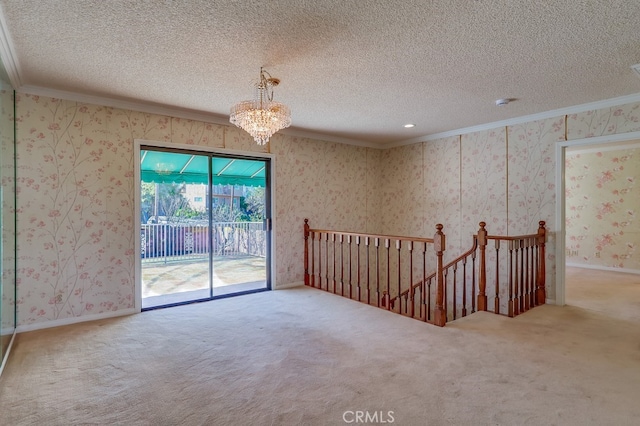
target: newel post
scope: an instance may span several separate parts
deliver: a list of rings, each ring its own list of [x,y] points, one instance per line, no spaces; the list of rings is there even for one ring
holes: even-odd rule
[[[437,286],[436,301],[436,305],[434,315],[434,324],[438,326],[445,326],[447,318],[446,305],[446,300],[444,300],[445,288],[443,265],[443,253],[445,249],[445,236],[443,232],[442,233],[443,225],[438,223],[436,226],[437,231],[434,236],[434,248],[436,252],[437,259],[436,282]]]
[[[306,286],[310,286],[309,277],[309,272],[308,268],[309,260],[308,237],[309,237],[310,230],[307,217],[304,220],[304,241],[305,239],[304,246],[304,282]]]
[[[477,299],[477,303],[478,311],[487,311],[486,279],[486,254],[487,236],[487,232],[485,228],[486,224],[484,221],[479,223],[480,228],[478,231],[477,237],[478,245],[480,250],[479,271],[479,289]]]
[[[537,240],[538,246],[538,266],[537,277],[536,300],[537,304],[540,305],[545,304],[546,298],[546,276],[545,253],[546,230],[545,225],[545,221],[540,221],[539,224]]]

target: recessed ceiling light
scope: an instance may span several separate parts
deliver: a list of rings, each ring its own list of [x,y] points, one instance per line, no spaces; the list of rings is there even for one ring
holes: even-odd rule
[[[407,123],[409,124],[405,124],[404,127],[407,128],[411,128],[415,127],[415,124]]]
[[[638,77],[640,77],[640,64],[638,64],[631,66],[631,67]]]
[[[510,103],[511,99],[507,98],[496,99],[495,104],[497,106],[504,106]]]

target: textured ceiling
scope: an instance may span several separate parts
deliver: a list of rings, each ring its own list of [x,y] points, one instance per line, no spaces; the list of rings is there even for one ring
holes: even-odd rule
[[[640,0],[477,0],[420,1],[416,0],[272,0],[268,1],[194,0],[108,0],[0,0],[6,37],[20,88],[26,92],[43,88],[122,100],[140,102],[207,114],[219,122],[227,120],[230,106],[250,96],[261,65],[281,81],[274,98],[292,107],[293,126],[298,130],[371,143],[383,144],[632,94],[640,93],[640,80],[629,67],[640,62]],[[505,97],[518,99],[506,107],[496,108],[494,100]],[[416,123],[413,129],[402,128],[404,123]]]

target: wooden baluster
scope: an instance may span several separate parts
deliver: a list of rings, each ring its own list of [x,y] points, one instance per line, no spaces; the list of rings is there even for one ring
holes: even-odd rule
[[[515,252],[514,257],[514,263],[515,267],[514,276],[514,293],[513,297],[514,301],[513,306],[514,304],[514,317],[520,314],[519,296],[520,282],[519,278],[520,276],[520,266],[518,261],[519,257],[519,245],[517,240],[513,240],[513,244]]]
[[[337,285],[336,278],[336,234],[332,234],[332,241],[333,249],[332,253],[333,259],[333,286],[332,293],[335,294],[336,292],[336,283]]]
[[[340,244],[340,294],[344,296],[344,234],[339,234],[341,235],[337,238]],[[335,290],[334,288],[334,292],[335,294]]]
[[[390,241],[387,237],[385,240],[385,247],[387,256],[386,257],[387,270],[386,291],[384,291],[383,300],[383,305],[387,310],[391,310],[390,291]]]
[[[325,257],[326,263],[325,270],[326,290],[328,292],[330,288],[329,283],[329,254],[328,250],[329,246],[329,233],[327,233],[325,237]]]
[[[546,300],[546,278],[545,273],[546,269],[545,264],[545,252],[546,230],[544,221],[540,221],[539,226],[537,239],[538,243],[538,261],[537,282],[536,297],[538,306],[544,304]]]
[[[519,302],[519,310],[521,313],[525,312],[525,306],[524,302],[525,298],[525,284],[524,279],[525,275],[524,264],[524,247],[523,240],[517,240],[520,250],[519,262],[520,264],[520,279]]]
[[[449,315],[451,311],[448,309],[449,305],[448,300],[448,290],[447,292],[448,275],[449,269],[443,269],[444,289],[444,297],[443,295],[444,302],[444,306],[447,313],[447,321],[449,321]]]
[[[463,265],[463,276],[462,280],[463,288],[463,296],[461,316],[464,317],[467,315],[467,278],[466,280],[467,275],[467,271],[466,267],[467,263],[467,257],[464,257],[463,261],[462,259]]]
[[[367,282],[367,304],[369,305],[371,304],[370,297],[371,290],[370,283],[370,262],[369,257],[370,259],[370,237],[365,237],[366,256],[366,260]]]
[[[397,275],[398,279],[397,284],[398,288],[398,292],[396,297],[391,300],[394,301],[397,299],[398,303],[398,313],[402,313],[401,289],[401,241],[397,239],[395,244],[397,252]],[[395,310],[395,306],[391,306]]]
[[[513,292],[514,281],[513,272],[513,246],[514,248],[513,240],[508,241],[509,257],[509,284],[508,307],[508,317],[514,317],[514,307]]]
[[[355,237],[356,243],[357,256],[356,257],[356,268],[357,276],[356,283],[357,281],[356,292],[356,297],[358,301],[361,301],[361,288],[360,283],[361,285],[360,268],[360,241],[361,239],[359,235]]]
[[[436,226],[437,231],[434,237],[434,249],[436,253],[436,259],[437,257],[436,266],[437,269],[436,274],[437,279],[436,286],[437,284],[436,305],[434,315],[434,323],[438,326],[445,326],[447,319],[445,292],[445,286],[443,270],[443,253],[445,249],[445,236],[443,232],[442,233],[443,225],[438,223]]]
[[[538,273],[539,261],[538,257],[539,253],[539,248],[537,240],[537,237],[534,237],[533,240],[532,256],[533,262],[533,271],[534,277],[533,281],[534,285],[534,300],[535,306],[538,306],[538,302],[537,298],[538,288],[537,284],[538,282]]]
[[[532,306],[530,302],[532,293],[530,277],[529,251],[529,240],[527,237],[523,242],[525,246],[525,272],[526,276],[525,280],[526,284],[525,289],[526,287],[525,298],[525,310],[529,310]]]
[[[500,314],[500,307],[499,284],[499,278],[500,274],[499,263],[499,258],[500,240],[496,238],[495,243],[496,256],[495,265],[495,290],[494,311],[496,314]]]
[[[315,235],[316,233],[312,231],[310,234],[311,238],[311,263],[312,261],[311,268],[311,287],[315,287]]]
[[[374,243],[376,250],[376,307],[380,307],[381,303],[380,296],[380,275],[379,252],[380,239],[376,238],[374,239]]]
[[[322,233],[318,233],[318,288],[322,290],[322,278],[321,274],[322,270]]]
[[[477,289],[476,282],[476,256],[477,250],[474,250],[471,255],[472,259],[472,289],[471,300],[472,308],[471,313],[472,313],[476,312],[476,287]]]
[[[428,279],[426,290],[427,297],[426,308],[427,317],[426,321],[431,321],[431,291],[432,279],[430,278]]]
[[[485,228],[486,224],[485,222],[480,222],[480,228],[477,236],[480,249],[479,280],[479,287],[477,305],[479,311],[487,311],[486,279],[486,253],[485,251],[487,243],[487,232]]]
[[[349,298],[351,299],[353,298],[353,294],[352,289],[353,291],[352,270],[352,237],[351,235],[347,235],[348,253],[348,278],[349,294]]]
[[[456,289],[457,285],[457,271],[458,263],[456,262],[453,266],[453,277],[452,306],[452,310],[453,320],[457,319],[456,318],[457,308],[457,293]]]
[[[304,246],[304,282],[306,286],[310,286],[309,267],[309,249],[308,244],[309,230],[308,219],[304,218],[304,241],[305,239]]]
[[[420,315],[422,320],[427,321],[428,319],[428,305],[425,305],[426,301],[426,294],[427,289],[426,280],[426,259],[427,243],[425,242],[422,247],[423,265],[423,275],[421,285],[420,287],[421,291],[421,298]]]
[[[414,297],[413,274],[413,241],[408,241],[409,259],[409,286],[408,299],[409,299],[407,304],[410,304],[408,308],[408,312],[407,312],[410,317],[414,317],[415,309],[414,303],[415,303]],[[405,304],[405,310],[407,310],[407,306]]]
[[[529,245],[530,249],[529,253],[530,269],[529,267],[530,275],[529,279],[530,285],[530,292],[529,296],[530,302],[530,307],[532,308],[536,306],[536,283],[535,278],[536,264],[535,260],[536,242],[536,237],[529,237]]]

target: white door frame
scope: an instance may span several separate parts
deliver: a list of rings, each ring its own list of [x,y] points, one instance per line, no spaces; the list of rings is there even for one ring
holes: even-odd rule
[[[188,144],[179,144],[167,142],[139,139],[134,139],[134,170],[135,174],[134,181],[134,210],[135,232],[134,237],[135,259],[135,312],[141,312],[142,308],[141,252],[140,229],[141,216],[140,218],[140,160],[140,150],[142,145],[159,148],[178,149],[193,151],[198,151],[204,154],[218,154],[269,159],[271,170],[269,171],[270,181],[269,189],[270,193],[271,220],[270,229],[271,233],[270,256],[270,277],[266,277],[270,281],[272,290],[277,288],[275,269],[276,265],[276,226],[275,213],[276,209],[275,200],[275,172],[276,168],[275,163],[275,155],[268,153],[242,151]]]
[[[565,225],[566,211],[565,188],[565,151],[567,147],[612,144],[636,140],[640,140],[640,131],[595,137],[559,142],[556,145],[556,225],[557,230],[556,239],[556,293],[555,304],[561,306],[565,305],[566,301],[565,286]]]

